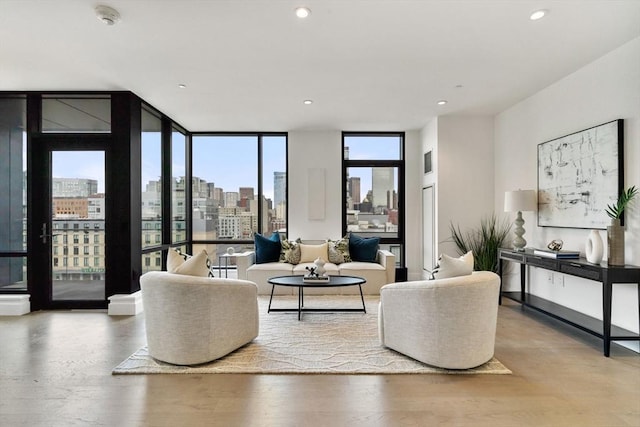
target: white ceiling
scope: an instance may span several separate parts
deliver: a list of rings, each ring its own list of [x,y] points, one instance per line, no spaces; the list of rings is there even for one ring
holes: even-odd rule
[[[394,130],[418,129],[436,115],[494,115],[640,35],[640,0],[161,0],[106,0],[102,3],[118,9],[123,19],[117,26],[107,26],[98,21],[93,10],[98,2],[83,0],[0,0],[0,90],[131,90],[191,131]],[[304,4],[313,10],[309,19],[296,19],[293,8]],[[530,12],[544,7],[551,12],[541,21],[529,21]],[[308,107],[301,102],[307,98],[315,101]],[[439,99],[449,100],[445,106],[436,106]]]

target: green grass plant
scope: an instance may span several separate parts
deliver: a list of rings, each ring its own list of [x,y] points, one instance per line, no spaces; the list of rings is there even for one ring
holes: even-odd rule
[[[497,273],[498,268],[497,259],[498,249],[503,246],[511,228],[511,224],[506,219],[498,221],[497,215],[493,214],[489,216],[482,218],[478,229],[473,229],[462,232],[459,226],[455,226],[451,222],[450,227],[452,235],[452,240],[456,245],[460,255],[464,254],[471,250],[474,257],[474,271],[492,271]]]

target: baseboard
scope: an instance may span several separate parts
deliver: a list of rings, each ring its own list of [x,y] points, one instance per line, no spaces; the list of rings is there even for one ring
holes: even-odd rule
[[[30,294],[8,294],[6,295],[0,295],[0,316],[18,316],[30,313],[31,309],[30,304]]]
[[[116,294],[109,297],[108,311],[108,315],[113,316],[136,315],[144,311],[142,302],[141,291],[130,294]]]
[[[621,346],[629,349],[637,353],[640,353],[640,342],[636,341],[613,341],[617,344]]]

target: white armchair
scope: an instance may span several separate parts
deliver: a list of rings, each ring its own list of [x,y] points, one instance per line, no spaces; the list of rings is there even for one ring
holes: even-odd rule
[[[190,365],[204,363],[221,357],[252,341],[258,335],[259,321],[256,284],[249,281],[190,276],[157,271],[146,273],[140,277],[149,354],[156,359],[178,365]]]
[[[485,363],[493,357],[494,353],[500,282],[499,276],[491,272],[484,271],[465,276],[436,280],[395,283],[383,286],[380,293],[379,316],[379,336],[381,344],[429,365],[450,369],[466,369],[475,367]]]

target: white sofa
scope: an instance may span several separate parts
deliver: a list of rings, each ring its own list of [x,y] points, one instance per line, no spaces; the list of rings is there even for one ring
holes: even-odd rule
[[[157,271],[144,273],[140,279],[149,354],[156,359],[173,364],[182,365],[190,365],[204,363],[221,357],[248,343],[258,336],[259,328],[259,318],[257,300],[257,289],[254,283],[232,279],[223,279],[193,276]]]
[[[469,275],[436,280],[395,283],[384,286],[380,292],[379,315],[379,336],[381,344],[429,365],[450,369],[466,369],[475,367],[487,362],[493,357],[496,329],[500,282],[499,276],[490,271],[478,271]]]
[[[337,264],[327,262],[324,266],[327,275],[341,275],[362,277],[367,281],[362,287],[363,294],[379,294],[381,286],[395,282],[395,257],[390,251],[378,250],[375,262],[352,262]],[[276,262],[255,264],[255,252],[249,251],[237,255],[236,259],[238,275],[238,279],[251,281],[258,285],[258,294],[267,295],[271,294],[272,286],[268,283],[268,279],[278,276],[297,275],[303,275],[307,273],[305,267],[315,265],[311,263],[302,263],[295,265],[283,262]],[[315,288],[305,290],[305,294],[359,294],[358,287],[329,287],[325,289]],[[276,286],[274,294],[282,295],[295,293],[295,288]]]

